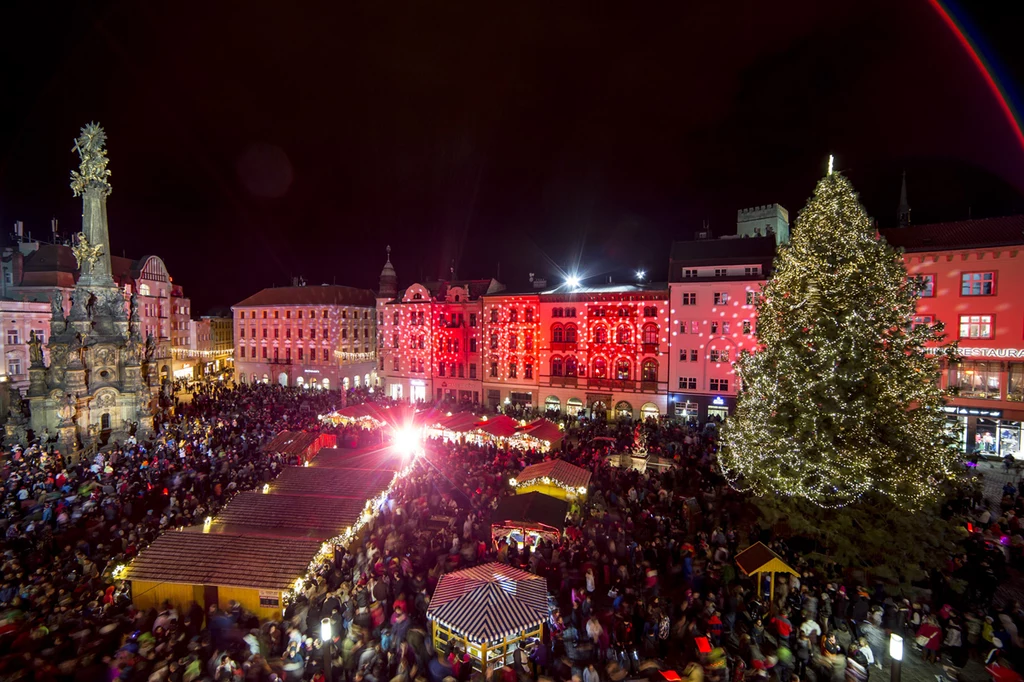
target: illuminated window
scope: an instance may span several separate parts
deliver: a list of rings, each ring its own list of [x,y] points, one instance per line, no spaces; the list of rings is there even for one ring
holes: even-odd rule
[[[1020,402],[1024,401],[1024,364],[1020,363],[1008,363],[1009,373],[1006,400]]]
[[[993,338],[993,323],[991,315],[961,315],[959,318],[960,332],[960,338],[979,339],[989,339]]]
[[[744,320],[742,323],[742,333],[748,335],[752,333],[752,325],[750,320]]]
[[[679,377],[678,382],[678,388],[684,390],[695,390],[697,387],[697,382],[696,378],[692,377]]]
[[[959,389],[959,396],[966,397],[988,399],[1000,399],[1000,363],[992,362],[962,362],[955,365],[952,371],[951,383]]]
[[[658,343],[658,327],[654,324],[646,324],[642,330],[642,343],[646,345],[654,345]]]
[[[607,362],[602,358],[596,358],[593,364],[592,378],[605,378],[607,375]]]
[[[994,294],[995,272],[975,272],[973,273],[962,273],[962,283],[961,294],[964,296],[985,296]]]
[[[563,361],[561,357],[556,356],[551,359],[550,364],[550,375],[559,377],[563,375]]]
[[[682,295],[682,305],[696,305],[696,292],[684,292]]]
[[[150,296],[151,294],[149,284],[141,283],[138,288],[139,290],[139,294],[143,296]]]
[[[710,350],[710,361],[718,363],[729,362],[730,356],[729,350]]]
[[[615,363],[615,378],[619,380],[629,380],[631,372],[631,364],[628,360],[620,359]]]
[[[713,296],[714,305],[723,305],[727,304],[729,300],[729,296],[727,292],[715,292]]]
[[[641,380],[645,382],[650,382],[657,381],[658,369],[658,364],[656,360],[648,359],[643,361],[641,373],[642,373]]]
[[[709,379],[709,390],[714,391],[728,391],[728,379]]]

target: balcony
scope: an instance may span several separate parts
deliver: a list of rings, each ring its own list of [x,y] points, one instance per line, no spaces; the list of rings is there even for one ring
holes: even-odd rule
[[[657,354],[659,351],[659,343],[642,343],[642,352],[645,354]]]
[[[271,358],[267,360],[269,364],[276,365],[292,365],[292,358]]]
[[[550,345],[552,351],[566,352],[567,351],[575,351],[577,348],[577,344],[574,340],[573,342],[552,342]]]
[[[622,379],[598,378],[591,377],[588,381],[588,387],[593,388],[626,391],[636,391],[638,382],[632,380]]]
[[[657,381],[640,381],[640,391],[646,393],[656,393],[662,390],[661,384]]]

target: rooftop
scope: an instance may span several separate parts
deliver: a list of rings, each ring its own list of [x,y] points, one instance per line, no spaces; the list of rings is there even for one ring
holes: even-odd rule
[[[941,223],[914,225],[907,227],[882,229],[880,233],[892,245],[910,252],[916,252],[1009,246],[1024,246],[1024,215],[1009,216]]]
[[[267,288],[237,303],[232,307],[289,306],[353,306],[370,308],[375,307],[376,296],[372,290],[336,285],[323,285],[319,286],[295,286]]]
[[[245,530],[246,535],[295,538],[308,538],[321,541],[338,535],[358,521],[365,507],[365,500],[352,498],[328,499],[301,495],[267,494],[252,491],[239,493],[217,516],[210,532],[224,532]]]

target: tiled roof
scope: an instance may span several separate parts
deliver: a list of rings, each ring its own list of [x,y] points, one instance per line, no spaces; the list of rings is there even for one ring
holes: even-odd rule
[[[353,498],[323,498],[298,495],[272,494],[265,495],[259,492],[252,491],[239,494],[218,514],[214,523],[214,530],[220,525],[253,527],[259,531],[251,534],[263,534],[284,537],[305,537],[322,540],[338,535],[358,520],[365,506],[365,500]]]
[[[285,469],[277,479],[271,483],[271,491],[276,494],[288,494],[343,498],[356,498],[364,501],[381,493],[388,485],[394,476],[393,471],[352,469],[340,469],[321,467],[290,467]]]
[[[312,539],[266,538],[201,532],[201,526],[185,530],[166,532],[159,537],[134,560],[128,569],[127,577],[132,580],[282,590],[290,588],[297,577],[304,576],[309,563],[320,548],[321,541]]]
[[[46,272],[50,271],[77,272],[77,262],[70,248],[62,245],[48,244],[40,244],[36,250],[26,255],[24,261],[24,271],[29,272]]]
[[[262,448],[266,452],[289,454],[302,454],[320,438],[320,434],[311,432],[297,431],[286,431],[281,432],[271,441]]]
[[[569,487],[575,488],[588,486],[592,475],[589,470],[568,463],[561,460],[551,460],[526,467],[516,478],[521,482],[526,482],[534,479],[548,477]]]
[[[383,446],[373,450],[354,450],[338,448],[324,448],[319,451],[310,466],[314,468],[327,468],[390,472],[398,471],[401,465],[400,458],[391,446]]]
[[[284,287],[267,288],[234,305],[233,308],[244,307],[293,305],[298,306],[309,305],[326,306],[337,305],[344,306],[375,307],[376,301],[374,292],[368,289],[359,289],[345,286],[329,285],[318,286]]]
[[[1024,246],[1024,215],[1009,216],[953,222],[917,225],[907,227],[886,229],[879,231],[891,245],[913,252],[1006,246]]]

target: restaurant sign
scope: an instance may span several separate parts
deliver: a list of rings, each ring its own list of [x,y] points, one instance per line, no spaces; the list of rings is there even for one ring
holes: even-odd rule
[[[964,347],[960,346],[957,351],[963,356],[968,357],[1016,358],[1024,358],[1024,349],[1012,348],[994,348],[972,347]]]
[[[944,406],[944,411],[949,414],[953,414],[963,416],[977,416],[999,418],[1002,416],[1002,410],[980,408],[957,406]]]

